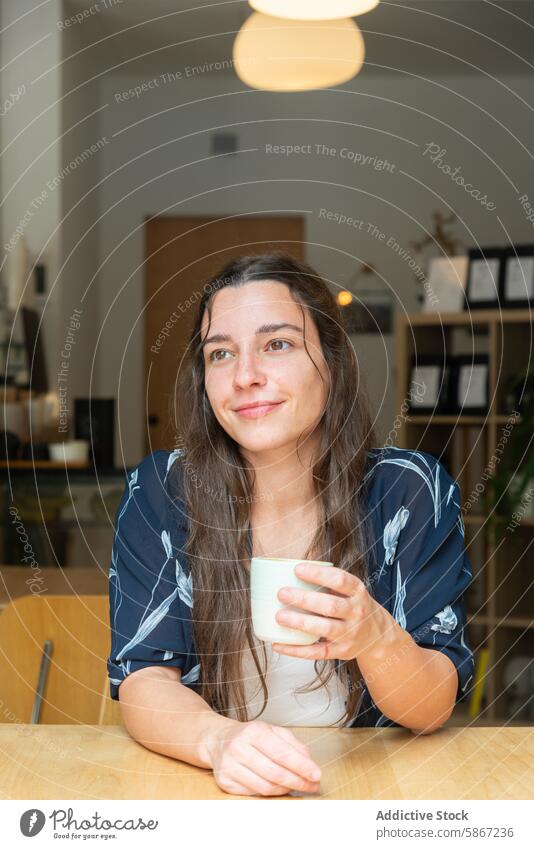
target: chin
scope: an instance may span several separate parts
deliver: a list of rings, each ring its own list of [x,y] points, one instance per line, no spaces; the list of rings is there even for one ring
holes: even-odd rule
[[[291,439],[287,434],[271,434],[258,432],[257,434],[243,433],[239,434],[235,434],[234,438],[244,449],[255,452],[267,451],[281,448],[291,443]],[[297,436],[294,437],[296,442]]]

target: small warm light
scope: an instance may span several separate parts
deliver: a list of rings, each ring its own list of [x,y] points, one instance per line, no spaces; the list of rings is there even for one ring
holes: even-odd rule
[[[352,19],[299,21],[253,13],[245,22],[234,41],[233,60],[236,73],[243,82],[253,88],[274,91],[300,91],[332,87],[348,81],[360,71],[365,58],[365,45],[361,32]]]
[[[249,0],[250,6],[257,11],[269,15],[284,18],[303,20],[318,20],[348,18],[365,13],[377,7],[380,0],[330,0],[326,2],[322,0]]]
[[[352,294],[346,290],[342,290],[338,293],[337,298],[338,304],[341,306],[346,306],[352,302],[353,298]]]

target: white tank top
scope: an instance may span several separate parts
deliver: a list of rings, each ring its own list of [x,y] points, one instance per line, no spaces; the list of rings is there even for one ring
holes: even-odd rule
[[[296,689],[315,680],[316,676],[313,660],[298,658],[273,652],[271,643],[265,643],[267,654],[267,669],[265,677],[268,694],[268,700],[264,711],[258,716],[263,704],[263,692],[260,679],[248,644],[243,653],[242,662],[242,673],[249,720],[256,719],[282,726],[314,726],[341,725],[349,692],[337,673],[333,673],[329,681],[310,692],[294,693]],[[262,642],[256,640],[258,658],[263,669],[263,657]],[[238,718],[233,702],[227,714],[232,718]]]

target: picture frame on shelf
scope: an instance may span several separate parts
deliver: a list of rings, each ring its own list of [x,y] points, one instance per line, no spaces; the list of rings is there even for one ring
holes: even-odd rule
[[[445,413],[450,410],[450,397],[449,397],[452,366],[450,359],[441,355],[424,354],[412,356],[408,390],[408,405],[411,414]]]
[[[452,404],[454,413],[472,415],[486,415],[489,411],[489,358],[487,354],[464,355],[455,357],[451,386],[451,392]]]
[[[506,249],[504,256],[502,304],[504,308],[527,308],[534,305],[534,244],[529,245],[517,245]]]
[[[465,310],[498,308],[502,299],[502,283],[505,249],[501,248],[473,248],[468,253],[469,260],[465,296]]]

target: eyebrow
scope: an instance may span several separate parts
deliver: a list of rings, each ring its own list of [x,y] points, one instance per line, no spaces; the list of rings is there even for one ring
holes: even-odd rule
[[[288,328],[302,333],[303,329],[300,327],[293,324],[284,322],[285,323],[277,323],[265,324],[261,326],[255,331],[255,335],[259,335],[271,333],[283,328]],[[213,335],[206,339],[200,344],[202,349],[210,343],[229,342],[233,341],[231,336],[228,334],[219,333]]]

